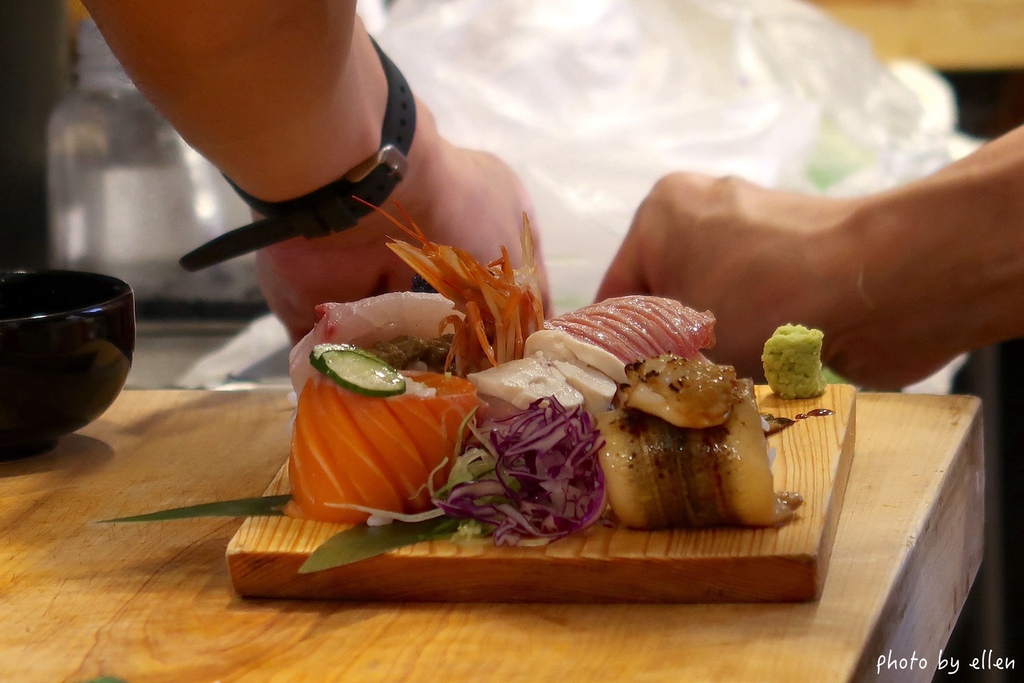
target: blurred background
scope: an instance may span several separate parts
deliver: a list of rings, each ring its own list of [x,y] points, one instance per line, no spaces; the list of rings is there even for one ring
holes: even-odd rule
[[[982,142],[1024,123],[1024,6],[1019,0],[814,0],[834,21],[866,37],[875,55],[884,63],[912,64],[941,79],[955,97],[956,132]],[[48,130],[55,112],[76,85],[76,37],[85,13],[76,0],[20,0],[0,3],[0,195],[0,268],[38,268],[53,262],[56,255],[47,237],[57,208],[47,202]],[[1024,340],[1016,340],[973,354],[956,376],[953,391],[979,395],[984,399],[989,497],[986,560],[950,646],[965,658],[989,649],[997,656],[1016,658],[1024,668],[1024,583],[1016,570],[1024,558],[1015,539],[1024,522],[1024,512],[1015,502],[1024,495],[1024,474],[1016,462],[1024,442],[1024,398],[1015,389],[1024,377]],[[129,385],[140,388],[169,386],[199,359],[228,343],[266,312],[248,272],[229,274],[232,295],[215,300],[177,290],[172,282],[152,286],[140,305],[140,352]],[[228,198],[216,194],[218,224],[204,229],[235,228],[242,210]],[[205,173],[188,151],[179,148],[194,177]],[[1001,672],[976,672],[976,680],[1003,680]],[[970,680],[971,672],[961,669],[959,679]]]

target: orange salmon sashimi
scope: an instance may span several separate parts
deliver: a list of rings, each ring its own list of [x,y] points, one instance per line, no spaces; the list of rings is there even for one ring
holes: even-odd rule
[[[409,371],[406,376],[437,391],[434,397],[406,394],[385,398],[371,398],[351,392],[322,377],[310,378],[300,394],[293,431],[289,470],[292,498],[285,511],[289,516],[339,523],[363,524],[370,516],[366,512],[337,505],[354,505],[406,514],[422,512],[431,508],[429,489],[443,485],[454,460],[460,425],[478,404],[475,386],[465,379],[433,373]],[[426,486],[433,471],[431,487]]]

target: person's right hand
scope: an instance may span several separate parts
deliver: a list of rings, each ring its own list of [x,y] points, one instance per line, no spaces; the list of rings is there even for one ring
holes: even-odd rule
[[[387,83],[377,52],[356,13],[355,1],[307,0],[297,3],[274,0],[178,0],[172,13],[154,3],[87,0],[89,10],[133,80],[190,143],[247,193],[270,202],[302,196],[337,179],[378,149],[387,98]],[[516,259],[524,212],[533,212],[525,190],[509,168],[491,155],[455,148],[440,138],[428,108],[418,100],[415,134],[408,157],[409,169],[393,196],[433,242],[462,248],[484,263],[499,257],[501,245]],[[412,273],[385,246],[388,235],[407,237],[380,215],[372,213],[351,230],[315,240],[295,239],[262,251],[257,260],[260,285],[272,311],[282,319],[293,339],[303,335],[315,322],[314,305],[327,301],[347,301],[386,291],[408,289]],[[384,210],[396,211],[390,201]]]
[[[539,232],[527,192],[511,168],[491,154],[454,147],[437,138],[435,152],[416,168],[415,189],[400,185],[393,198],[433,243],[464,249],[483,264],[499,258],[504,245],[518,265],[520,258],[520,241],[524,212],[530,217],[537,248],[536,257],[545,298],[547,285],[539,243]],[[391,237],[416,243],[380,213],[375,213],[361,220],[358,226],[341,233],[312,240],[296,238],[260,251],[257,260],[260,284],[271,310],[281,319],[295,342],[304,335],[316,321],[314,306],[325,301],[350,301],[381,293],[409,289],[412,272],[386,245]],[[392,202],[381,208],[405,223],[405,218]]]

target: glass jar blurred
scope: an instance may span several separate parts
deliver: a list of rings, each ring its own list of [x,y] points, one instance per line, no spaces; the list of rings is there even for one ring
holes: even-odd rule
[[[210,317],[244,317],[266,310],[256,282],[254,256],[242,257],[197,273],[187,273],[176,263],[181,255],[225,231],[250,222],[249,211],[214,166],[191,148],[136,88],[110,50],[92,19],[80,21],[77,40],[77,83],[56,107],[49,122],[47,167],[50,262],[52,267],[95,271],[118,277],[133,285],[140,317],[171,318]]]

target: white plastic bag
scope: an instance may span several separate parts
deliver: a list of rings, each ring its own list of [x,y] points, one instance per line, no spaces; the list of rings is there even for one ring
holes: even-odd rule
[[[949,161],[949,130],[935,130],[934,122],[956,117],[930,113],[912,90],[874,57],[867,39],[836,24],[816,8],[790,0],[396,0],[375,36],[435,113],[442,133],[456,144],[493,151],[514,167],[533,194],[558,311],[588,304],[640,201],[659,177],[676,169],[740,176],[763,185],[811,192],[858,193],[880,189],[932,172]]]

